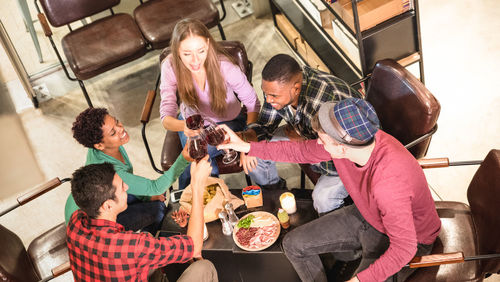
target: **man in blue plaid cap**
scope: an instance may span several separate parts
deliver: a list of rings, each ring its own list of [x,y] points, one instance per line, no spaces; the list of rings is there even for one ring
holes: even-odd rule
[[[320,161],[333,160],[342,181],[354,204],[336,210],[289,232],[283,240],[283,248],[302,281],[328,281],[319,254],[332,252],[338,259],[340,254],[352,254],[351,259],[362,258],[355,276],[349,281],[384,281],[397,273],[397,281],[404,281],[414,269],[404,267],[413,257],[430,253],[434,242],[440,232],[441,224],[423,172],[415,158],[393,137],[379,129],[379,121],[373,107],[364,100],[349,98],[336,103],[324,103],[311,123],[320,139],[301,142],[271,142],[247,143],[240,140],[234,133],[230,132],[230,143],[220,147],[246,152],[251,156],[278,161],[302,163],[315,163]]]
[[[311,121],[323,103],[339,101],[346,98],[354,97],[361,98],[361,94],[350,86],[344,81],[334,76],[306,66],[301,67],[294,58],[285,54],[278,54],[271,58],[266,64],[262,71],[262,89],[265,97],[265,101],[260,112],[257,122],[249,125],[249,129],[241,134],[242,138],[253,141],[268,140],[273,141],[318,139],[317,133],[311,128]],[[318,162],[312,166],[313,170],[322,174],[314,187],[313,194],[314,206],[318,213],[325,213],[343,206],[344,200],[348,195],[336,171],[332,161]],[[279,177],[275,166],[275,162],[246,156],[242,154],[241,162],[245,170],[251,176],[253,181],[264,188],[282,188],[284,183]],[[286,122],[285,126],[280,126],[282,121]]]

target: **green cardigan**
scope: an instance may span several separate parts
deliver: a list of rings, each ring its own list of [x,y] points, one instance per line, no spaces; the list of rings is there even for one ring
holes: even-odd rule
[[[139,176],[133,174],[133,167],[123,146],[120,146],[119,149],[125,161],[125,164],[118,160],[108,155],[97,149],[89,148],[87,156],[86,165],[93,164],[97,164],[107,162],[112,164],[116,172],[120,177],[129,187],[127,193],[139,196],[151,196],[163,194],[177,179],[189,164],[181,154],[177,158],[172,167],[156,180],[152,180]],[[65,209],[65,221],[68,222],[73,212],[79,209],[71,194],[70,194],[66,202]]]

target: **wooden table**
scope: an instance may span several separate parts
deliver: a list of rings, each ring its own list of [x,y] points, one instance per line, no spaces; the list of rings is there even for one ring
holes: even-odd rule
[[[297,212],[290,216],[290,228],[286,230],[281,229],[280,236],[274,244],[265,250],[257,252],[250,252],[240,249],[234,242],[232,236],[223,236],[221,224],[219,220],[213,222],[207,223],[207,229],[210,237],[204,242],[202,253],[203,257],[213,262],[217,270],[220,281],[256,281],[260,282],[271,281],[301,281],[283,252],[282,241],[287,232],[318,217],[313,207],[310,194],[300,190],[263,190],[263,206],[258,208],[248,209],[244,205],[236,210],[238,217],[241,217],[250,212],[257,211],[266,211],[276,215],[279,208],[280,208],[279,197],[283,192],[291,192],[295,194],[297,206]],[[174,223],[170,216],[173,211],[178,209],[179,203],[173,203],[163,223],[162,230],[185,233],[185,228],[184,230]],[[174,281],[182,271],[183,267],[171,265],[166,270],[169,280]],[[231,189],[230,191],[235,195],[241,198],[241,189]]]

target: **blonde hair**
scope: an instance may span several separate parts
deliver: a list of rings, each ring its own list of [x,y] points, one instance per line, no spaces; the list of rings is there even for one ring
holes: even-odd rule
[[[206,72],[207,79],[210,91],[210,100],[211,110],[216,114],[220,116],[224,116],[227,106],[226,101],[227,91],[224,78],[220,70],[219,55],[231,62],[234,63],[233,58],[229,56],[215,41],[212,37],[207,28],[203,23],[195,19],[187,18],[178,22],[175,26],[173,32],[170,46],[172,54],[172,63],[175,73],[177,81],[178,93],[181,100],[184,104],[190,107],[198,108],[199,104],[199,99],[194,86],[191,73],[181,60],[179,52],[180,43],[190,36],[199,36],[208,39],[208,45],[207,56],[204,65]]]

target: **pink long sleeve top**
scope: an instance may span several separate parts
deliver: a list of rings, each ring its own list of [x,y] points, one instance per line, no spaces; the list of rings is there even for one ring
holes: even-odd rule
[[[344,185],[359,211],[369,224],[389,237],[390,245],[384,254],[366,269],[357,274],[359,281],[383,281],[397,272],[413,258],[417,250],[417,243],[430,244],[434,242],[440,231],[441,225],[424,173],[415,158],[393,137],[379,129],[375,136],[375,147],[367,163],[361,167],[347,159],[333,159],[335,166]],[[316,140],[309,140],[304,142],[267,142],[251,143],[251,149],[249,155],[277,161],[301,163],[315,163],[332,159],[330,155]]]
[[[207,80],[203,92],[197,85],[193,79],[193,83],[198,94],[199,102],[199,109],[201,113],[205,118],[209,118],[216,122],[227,121],[235,119],[241,111],[241,103],[246,106],[248,112],[260,112],[260,104],[255,91],[248,81],[245,75],[238,66],[225,59],[220,59],[220,69],[225,81],[227,93],[226,98],[227,107],[225,115],[221,117],[215,114],[210,107],[210,90]],[[171,56],[168,56],[161,65],[161,77],[160,92],[161,96],[160,111],[161,120],[166,116],[177,117],[178,103],[176,95],[177,87],[177,82],[174,70],[171,61]],[[181,114],[186,117],[186,107],[181,106]]]

